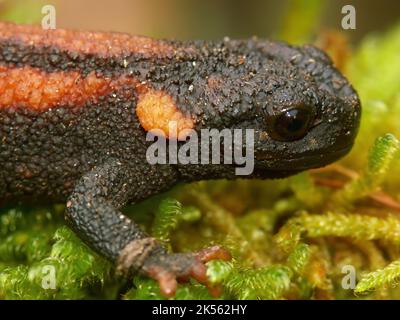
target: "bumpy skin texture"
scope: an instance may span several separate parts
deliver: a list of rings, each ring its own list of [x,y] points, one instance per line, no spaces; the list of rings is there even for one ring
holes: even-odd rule
[[[230,258],[221,248],[212,248],[196,254],[170,254],[118,210],[128,203],[136,202],[169,188],[179,181],[193,181],[202,179],[235,178],[235,165],[150,165],[146,159],[146,150],[151,142],[146,142],[146,134],[134,110],[143,92],[151,90],[168,94],[176,104],[178,111],[193,120],[195,131],[204,128],[255,129],[255,171],[249,178],[271,178],[287,176],[303,170],[325,165],[341,157],[349,151],[356,135],[361,111],[358,96],[346,79],[335,69],[327,56],[313,46],[293,47],[283,43],[257,39],[213,42],[184,42],[164,41],[113,33],[98,33],[57,30],[45,31],[35,27],[0,23],[0,200],[4,203],[18,201],[41,202],[67,202],[66,219],[71,228],[92,248],[118,265],[118,270],[126,274],[138,271],[159,280],[164,295],[171,296],[176,288],[176,279],[192,277],[206,283],[204,262],[216,258]],[[313,106],[315,121],[303,138],[293,141],[274,140],[274,130],[268,119],[289,108],[304,104]],[[36,74],[39,80],[30,82],[22,76]]]

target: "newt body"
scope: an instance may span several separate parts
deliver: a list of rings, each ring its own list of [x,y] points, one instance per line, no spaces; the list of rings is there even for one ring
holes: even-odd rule
[[[146,159],[146,151],[150,143],[145,139],[147,130],[167,123],[170,117],[177,121],[179,129],[255,129],[255,170],[249,178],[268,178],[283,177],[311,168],[323,166],[343,156],[350,150],[357,132],[361,110],[357,94],[324,53],[311,46],[293,47],[283,43],[257,39],[185,42],[156,40],[116,33],[84,32],[57,30],[43,30],[38,27],[0,23],[0,202],[5,203],[21,201],[66,203],[66,221],[90,247],[117,264],[118,270],[128,275],[138,271],[159,280],[164,294],[172,295],[176,287],[176,279],[189,276],[206,282],[204,261],[216,258],[228,258],[228,254],[218,247],[195,254],[168,254],[164,248],[118,210],[128,203],[139,201],[169,188],[180,181],[188,182],[206,179],[235,178],[235,165],[150,165]]]

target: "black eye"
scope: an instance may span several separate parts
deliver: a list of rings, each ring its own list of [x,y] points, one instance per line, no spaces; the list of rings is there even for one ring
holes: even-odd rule
[[[292,141],[300,139],[305,136],[310,126],[313,117],[313,113],[309,109],[305,108],[294,108],[285,111],[275,117],[273,124],[272,132],[272,138],[277,140],[286,141]]]

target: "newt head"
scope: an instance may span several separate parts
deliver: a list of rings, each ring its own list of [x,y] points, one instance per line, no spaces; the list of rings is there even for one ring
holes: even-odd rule
[[[260,123],[255,140],[255,161],[257,170],[273,171],[277,175],[288,175],[295,171],[299,171],[324,166],[339,159],[349,152],[353,145],[359,127],[361,111],[360,102],[357,94],[346,79],[333,65],[331,60],[321,51],[313,47],[290,48],[286,51],[296,50],[298,52],[288,58],[287,53],[282,55],[279,62],[275,63],[275,75],[270,77],[265,69],[264,78],[269,91],[257,95],[253,101],[259,107],[257,112],[264,123]]]
[[[246,41],[235,41],[227,40],[221,43],[218,50],[214,49],[214,65],[213,72],[207,75],[203,97],[199,100],[210,106],[202,109],[200,128],[254,129],[254,148],[255,170],[252,176],[268,178],[287,176],[303,170],[324,166],[340,158],[349,152],[354,142],[359,126],[361,111],[360,101],[356,92],[346,78],[336,69],[328,56],[318,49],[311,46],[293,47],[283,43],[251,39]]]

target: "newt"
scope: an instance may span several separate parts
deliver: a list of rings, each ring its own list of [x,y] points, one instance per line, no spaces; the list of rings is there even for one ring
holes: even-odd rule
[[[179,280],[191,277],[208,286],[205,262],[214,259],[229,259],[229,253],[218,245],[195,253],[170,253],[155,239],[141,230],[139,226],[120,211],[126,204],[138,202],[170,188],[180,181],[185,183],[208,179],[236,179],[235,164],[149,164],[145,155],[150,143],[145,134],[154,129],[162,129],[168,142],[174,138],[181,140],[180,133],[187,129],[198,132],[202,129],[254,129],[254,171],[247,178],[266,179],[286,177],[308,169],[324,166],[344,156],[352,148],[360,123],[361,107],[357,93],[324,52],[310,45],[294,46],[284,43],[255,38],[245,40],[191,41],[160,40],[120,33],[61,30],[44,30],[37,26],[0,23],[0,198],[2,204],[23,202],[34,203],[66,203],[65,218],[70,228],[92,249],[114,263],[118,272],[128,277],[136,273],[156,279],[163,295],[173,297]],[[178,125],[175,133],[168,131],[168,123],[173,120]]]

